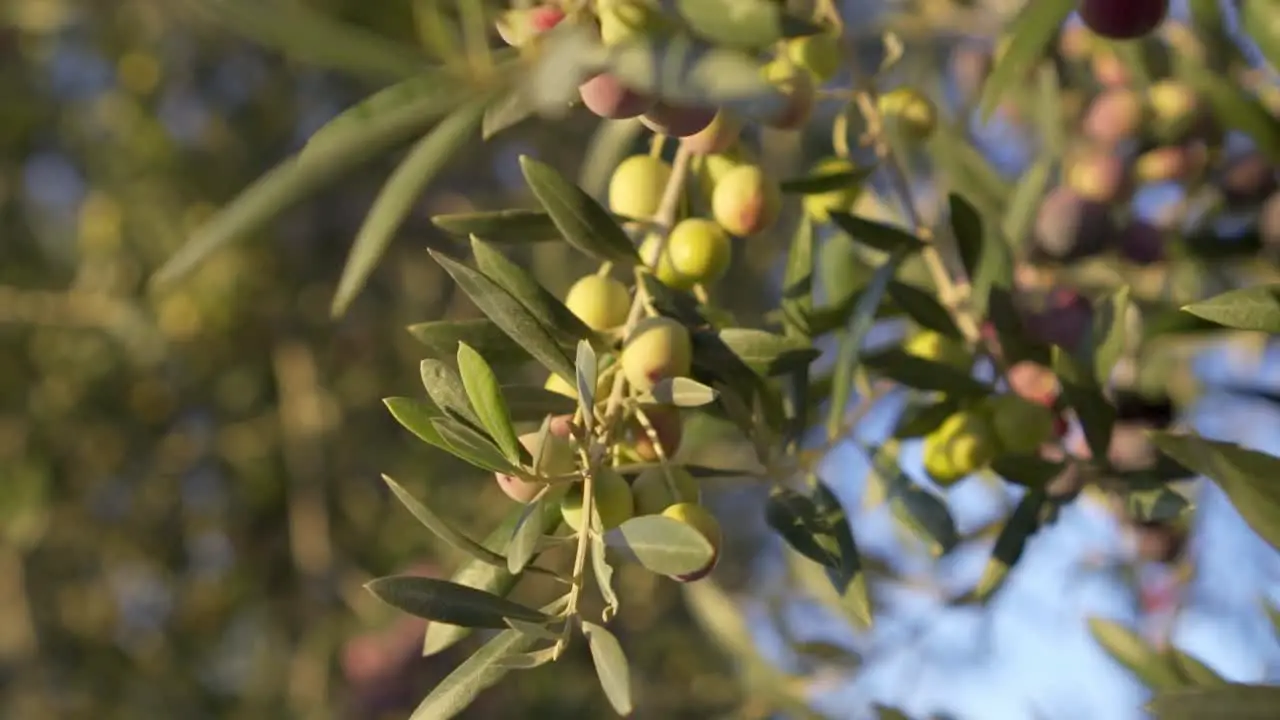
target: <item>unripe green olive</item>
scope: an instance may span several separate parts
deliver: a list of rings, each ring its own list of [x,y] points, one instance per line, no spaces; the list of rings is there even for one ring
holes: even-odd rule
[[[668,466],[666,470],[660,467],[647,469],[640,474],[631,485],[636,516],[660,514],[673,505],[684,502],[697,503],[700,498],[700,488],[697,480],[686,469],[676,466]]]
[[[627,217],[643,220],[651,219],[658,210],[664,190],[671,176],[672,167],[663,160],[647,155],[634,155],[623,160],[614,171],[608,189],[609,206],[614,212]]]
[[[554,477],[566,475],[576,470],[576,456],[572,443],[568,438],[570,425],[565,418],[555,418],[547,435],[545,444],[539,447],[540,432],[527,433],[519,437],[519,443],[532,455],[534,463],[530,468],[541,477]],[[526,504],[534,499],[546,484],[526,481],[517,476],[504,473],[496,473],[495,478],[501,490],[515,501]]]
[[[944,487],[949,486],[987,465],[996,457],[1000,449],[989,420],[984,414],[973,412],[958,412],[947,418],[942,425],[924,438],[924,462],[926,471],[935,482]]]
[[[861,194],[863,187],[859,181],[844,187],[819,193],[804,195],[803,204],[806,213],[817,222],[827,222],[831,211],[850,212]],[[816,176],[832,175],[856,170],[855,164],[846,158],[828,157],[820,160],[811,167],[810,174]]]
[[[885,117],[896,124],[903,133],[906,139],[917,141],[925,140],[934,132],[937,122],[937,110],[933,102],[925,95],[914,89],[906,87],[900,87],[878,97],[878,110]]]
[[[642,243],[638,252],[643,263],[653,270],[654,275],[663,283],[670,287],[684,289],[692,286],[692,282],[687,286],[682,286],[682,278],[673,268],[667,249],[667,244],[658,233],[650,233]]]
[[[1184,82],[1172,79],[1163,79],[1152,84],[1147,90],[1147,97],[1153,133],[1157,136],[1170,141],[1182,140],[1206,120],[1199,96],[1191,86]]]
[[[1040,446],[1054,438],[1054,414],[1047,406],[1026,400],[1015,394],[1004,394],[988,397],[985,403],[997,441],[1004,452],[1011,454],[1033,454]]]
[[[664,406],[653,406],[645,409],[645,416],[657,437],[657,445],[662,449],[662,456],[669,459],[678,451],[682,440],[683,421],[679,412],[676,408]],[[630,424],[631,448],[637,458],[645,462],[654,462],[659,459],[658,448],[644,427],[637,418]]]
[[[705,155],[723,152],[729,149],[738,140],[742,127],[741,121],[735,116],[722,108],[714,116],[710,124],[701,130],[682,139],[682,145],[692,153]]]
[[[822,32],[817,34],[790,39],[786,45],[786,54],[793,64],[811,73],[818,82],[826,82],[832,79],[840,69],[841,57],[839,39],[833,32]]]
[[[781,190],[777,181],[767,176],[761,167],[744,163],[727,171],[716,185],[712,195],[712,214],[717,223],[731,234],[741,237],[749,237],[766,231],[777,221],[781,208]]]
[[[691,502],[682,502],[669,507],[661,513],[667,517],[683,522],[697,530],[711,545],[714,551],[712,558],[705,567],[693,573],[672,577],[679,582],[694,582],[709,575],[718,562],[723,541],[720,524],[712,514],[699,504]]]
[[[697,284],[706,284],[721,279],[727,270],[731,259],[732,249],[729,236],[716,222],[702,218],[688,218],[676,224],[668,237],[665,255],[671,271],[678,281],[669,285],[685,290]]]
[[[634,508],[630,485],[620,474],[610,468],[600,468],[593,480],[593,495],[597,511],[600,516],[603,529],[608,530],[615,528],[634,516]],[[579,483],[564,496],[560,505],[562,517],[567,525],[576,532],[581,532],[587,524],[583,509],[583,492],[584,484]]]
[[[642,392],[650,390],[658,382],[666,378],[686,376],[690,373],[692,362],[692,344],[689,331],[677,321],[666,317],[652,317],[641,321],[625,341],[621,357],[621,365],[625,378],[632,387]]]
[[[960,341],[930,330],[917,331],[904,345],[903,350],[908,354],[950,366],[967,373],[972,366],[972,356],[965,345]]]
[[[609,330],[623,324],[626,320],[631,302],[627,288],[619,281],[611,277],[592,274],[579,279],[569,290],[565,299],[565,306],[590,328],[597,331]]]
[[[598,16],[601,40],[606,47],[610,47],[664,33],[671,26],[654,3],[643,0],[604,0],[598,4]]]

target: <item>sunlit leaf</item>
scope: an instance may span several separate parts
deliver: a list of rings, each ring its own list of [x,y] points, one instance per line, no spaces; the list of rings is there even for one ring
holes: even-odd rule
[[[613,708],[619,715],[626,716],[632,712],[633,707],[632,702],[629,664],[620,644],[615,637],[604,628],[593,623],[584,621],[582,625],[583,632],[587,639],[600,684]]]
[[[781,4],[767,0],[677,0],[676,5],[678,11],[694,32],[718,44],[745,49],[753,49],[765,47],[783,38],[817,33],[821,31],[821,27],[787,14]]]
[[[1107,457],[1116,416],[1116,408],[1105,396],[1092,367],[1087,367],[1071,354],[1056,346],[1052,350],[1052,367],[1062,386],[1062,395],[1077,414],[1083,427],[1085,437],[1095,462],[1104,463]]]
[[[419,399],[400,397],[390,397],[383,400],[384,404],[399,423],[424,441],[436,447],[447,448],[446,444],[432,424],[432,420],[444,416],[443,412],[433,403]]]
[[[520,472],[514,464],[507,460],[497,446],[489,439],[462,422],[451,418],[434,418],[431,423],[447,445],[449,450],[459,458],[487,471],[514,474]]]
[[[527,362],[530,358],[521,346],[511,339],[504,331],[491,321],[486,319],[470,320],[443,320],[420,323],[409,326],[408,331],[428,349],[429,356],[435,358],[451,357],[460,343],[464,343],[474,348],[494,366],[509,366]]]
[[[1169,432],[1154,433],[1152,439],[1158,449],[1186,467],[1211,479],[1223,490],[1242,517],[1255,532],[1274,547],[1280,548],[1280,486],[1274,479],[1280,476],[1280,458],[1224,442],[1208,440],[1195,435]]]
[[[1044,58],[1059,29],[1076,8],[1076,0],[1043,0],[1025,5],[1006,30],[1005,36],[1009,38],[1008,44],[984,84],[979,105],[980,116],[985,122],[1008,92],[1024,79],[1032,68]]]
[[[1020,559],[1028,541],[1039,530],[1041,523],[1041,514],[1048,500],[1043,491],[1033,489],[1025,495],[1009,516],[997,539],[990,558],[974,591],[974,595],[979,599],[986,599],[1001,586],[1008,573]]]
[[[641,397],[641,402],[651,398],[654,402],[681,407],[700,407],[714,402],[717,397],[716,391],[712,388],[689,378],[680,377],[662,379],[645,395]]]
[[[508,572],[505,561],[501,567],[474,559],[462,565],[450,579],[454,583],[471,587],[496,595],[505,597],[514,586],[519,576]],[[450,647],[471,633],[471,629],[439,622],[430,622],[427,627],[423,645],[422,656],[434,655]],[[517,525],[524,516],[525,506],[510,511],[501,524],[484,539],[483,545],[490,550],[497,552],[505,550]],[[558,506],[545,509],[532,522],[539,522],[544,533],[553,532],[562,522]]]
[[[364,585],[368,590],[385,603],[412,615],[430,620],[471,628],[506,628],[505,618],[510,618],[539,623],[549,622],[550,618],[540,611],[480,590],[448,581],[418,576],[401,575],[375,579]]]
[[[1222,326],[1235,329],[1280,334],[1280,285],[1261,285],[1231,291],[1185,306],[1184,311]]]
[[[1166,653],[1175,667],[1188,684],[1199,687],[1208,687],[1223,686],[1229,684],[1224,678],[1207,665],[1195,657],[1185,652],[1170,647]]]
[[[1269,720],[1275,716],[1275,708],[1280,706],[1280,687],[1275,686],[1232,683],[1226,685],[1210,687],[1176,688],[1159,692],[1146,708],[1158,720],[1203,720],[1210,717],[1216,720]]]
[[[844,212],[833,211],[829,213],[832,222],[856,241],[878,250],[891,253],[902,251],[915,252],[923,248],[925,244],[919,238],[903,229],[877,221],[860,217]]]
[[[654,573],[674,576],[692,574],[705,568],[714,558],[714,549],[708,540],[697,530],[688,524],[662,515],[649,515],[631,518],[618,527],[616,531],[641,564]]]
[[[917,324],[926,329],[934,331],[953,338],[963,337],[947,309],[929,292],[910,284],[894,281],[889,284],[888,293],[894,304]]]
[[[1251,139],[1257,149],[1274,165],[1280,165],[1280,119],[1239,83],[1224,82],[1222,76],[1202,66],[1196,59],[1185,54],[1174,56],[1180,61],[1177,66],[1179,74],[1191,84],[1208,103],[1217,119],[1224,128],[1238,131]]]
[[[718,332],[718,339],[754,371],[764,376],[784,374],[800,366],[807,365],[817,358],[820,353],[807,339],[776,334],[765,331],[746,328],[728,328]]]
[[[526,156],[521,156],[520,163],[527,183],[564,238],[577,249],[599,260],[619,262],[631,265],[640,262],[636,247],[609,213],[584,191],[550,166]]]
[[[427,529],[450,545],[476,558],[492,565],[506,567],[506,560],[501,555],[483,546],[452,526],[451,524],[415,498],[397,482],[384,473],[381,477],[398,499]]]
[[[458,151],[465,147],[478,126],[484,106],[483,101],[474,101],[453,112],[415,145],[386,181],[365,218],[350,251],[332,303],[331,313],[336,317],[343,314],[367,280],[427,186]]]
[[[505,457],[513,463],[520,463],[521,449],[497,377],[490,366],[476,350],[465,344],[459,344],[457,354],[458,368],[465,391],[480,422],[494,440]]]
[[[487,276],[437,252],[429,251],[431,255],[451,276],[482,311],[513,340],[548,369],[566,379],[571,381],[575,376],[572,364],[563,350],[540,323],[529,312],[522,304]]]
[[[477,430],[483,427],[477,413],[473,408],[468,392],[459,374],[449,365],[442,361],[430,358],[420,361],[420,376],[424,387],[432,402],[447,416],[462,420]]]
[[[494,247],[476,236],[472,236],[471,245],[477,269],[518,301],[556,339],[571,345],[584,338],[592,338],[594,333],[556,297],[542,286],[528,271],[506,257]]]
[[[498,663],[500,659],[527,651],[534,645],[535,639],[518,631],[509,629],[497,634],[458,666],[428,694],[411,715],[410,720],[448,720],[456,716],[468,707],[480,693],[497,683],[509,670]]]
[[[542,211],[521,209],[502,210],[436,215],[431,218],[432,222],[442,230],[458,236],[477,236],[489,242],[503,244],[518,244],[561,240],[561,235],[549,215]]]
[[[1132,630],[1116,622],[1096,617],[1088,619],[1089,631],[1094,638],[1113,659],[1149,687],[1157,690],[1176,689],[1184,684],[1177,670],[1169,660]]]

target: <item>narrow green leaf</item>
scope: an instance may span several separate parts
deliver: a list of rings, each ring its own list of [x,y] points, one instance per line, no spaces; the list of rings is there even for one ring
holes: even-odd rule
[[[819,194],[861,186],[877,171],[877,166],[870,165],[851,170],[815,173],[801,177],[792,178],[781,181],[780,188],[784,194],[798,194],[802,195]]]
[[[1105,463],[1116,418],[1116,408],[1104,395],[1091,367],[1085,367],[1079,360],[1058,346],[1053,346],[1052,351],[1052,367],[1062,386],[1062,396],[1075,411],[1081,422],[1087,442],[1095,462]]]
[[[1176,669],[1168,659],[1133,631],[1116,622],[1094,617],[1088,619],[1089,631],[1094,638],[1115,661],[1132,673],[1143,683],[1155,690],[1167,690],[1182,687],[1183,683]]]
[[[471,406],[469,395],[460,375],[450,366],[442,361],[429,358],[420,361],[420,376],[424,387],[432,402],[443,411],[444,416],[456,418],[477,429],[484,427],[475,411]]]
[[[991,115],[1007,92],[1024,79],[1029,71],[1045,56],[1059,29],[1076,8],[1076,0],[1043,0],[1026,5],[1009,26],[1006,35],[1009,39],[1008,45],[985,82],[979,104],[980,116],[984,122],[990,119]]]
[[[366,583],[365,588],[387,604],[417,617],[471,628],[506,628],[505,618],[512,618],[538,623],[550,622],[550,617],[540,611],[480,590],[448,581],[418,576],[401,575],[379,578]]]
[[[598,382],[598,362],[596,354],[590,343],[583,339],[578,343],[575,365],[576,376],[575,383],[577,391],[579,408],[586,432],[591,434],[594,424],[594,408],[596,401],[596,389]]]
[[[889,706],[882,705],[877,703],[873,703],[873,711],[875,712],[877,720],[913,720],[905,712]]]
[[[567,241],[581,251],[599,260],[625,263],[629,266],[641,262],[635,246],[608,212],[580,188],[550,166],[526,156],[521,156],[520,164],[528,185]]]
[[[1227,292],[1183,307],[1185,312],[1225,327],[1241,330],[1280,334],[1280,283],[1244,288]]]
[[[989,219],[1001,217],[1012,191],[1011,185],[992,164],[984,153],[970,142],[967,125],[955,125],[948,123],[940,123],[929,146],[930,155],[936,158],[948,181],[948,190],[961,194],[982,211],[984,217]]]
[[[734,353],[743,363],[762,376],[773,376],[787,373],[798,367],[806,366],[821,354],[807,339],[780,335],[761,330],[745,328],[728,328],[717,332],[718,339]]]
[[[570,381],[575,377],[573,367],[565,353],[548,332],[529,312],[523,305],[487,276],[437,252],[429,251],[431,255],[453,278],[479,308],[514,341],[525,348],[527,352],[551,371]]]
[[[910,232],[894,226],[845,213],[832,211],[830,215],[832,222],[856,241],[878,250],[891,253],[902,251],[914,253],[924,248],[924,242]]]
[[[435,80],[456,90],[393,108],[341,132],[336,131],[321,144],[307,148],[276,166],[251,184],[195,232],[191,237],[156,273],[150,281],[153,287],[164,288],[182,278],[213,252],[232,242],[263,230],[280,213],[366,162],[411,139],[471,96],[475,89],[462,87],[445,75]]]
[[[593,338],[594,333],[556,297],[542,286],[529,272],[507,258],[494,247],[475,236],[471,236],[471,245],[477,269],[517,300],[542,325],[558,340],[574,346],[579,339]]]
[[[658,403],[680,407],[698,407],[710,404],[716,400],[718,395],[714,389],[689,378],[681,377],[663,379],[653,387],[651,391],[643,396],[639,401],[644,402],[649,399]]]
[[[1245,0],[1238,5],[1240,14],[1239,27],[1251,37],[1274,72],[1280,72],[1280,25],[1274,19],[1280,15],[1280,3],[1275,0]]]
[[[995,223],[983,223],[978,210],[965,198],[954,192],[948,195],[951,226],[956,239],[961,259],[971,284],[971,301],[976,312],[985,315],[987,301],[992,287],[1011,287],[1013,280],[1013,263],[1008,243],[998,236]]]
[[[519,576],[508,572],[505,562],[501,568],[474,558],[460,567],[450,579],[454,583],[471,587],[499,596],[505,597],[515,585]],[[471,629],[439,622],[432,622],[427,625],[422,655],[429,656],[436,654],[450,647],[471,633]],[[521,506],[509,512],[501,524],[485,538],[483,545],[490,550],[497,552],[505,550],[514,531],[524,515],[525,506]],[[533,520],[541,523],[543,533],[553,532],[562,521],[558,506],[545,510]]]
[[[1280,484],[1274,481],[1280,474],[1280,458],[1224,442],[1208,440],[1195,435],[1167,432],[1152,434],[1152,440],[1160,451],[1190,469],[1211,479],[1223,490],[1242,517],[1255,532],[1274,547],[1280,548]]]
[[[1041,513],[1049,500],[1042,490],[1032,490],[1025,494],[1008,518],[997,539],[990,558],[974,591],[975,597],[981,600],[990,597],[1003,583],[1008,573],[1019,561],[1029,539],[1041,528]]]
[[[443,320],[420,323],[408,326],[408,331],[427,348],[431,358],[451,357],[460,343],[464,343],[474,348],[492,364],[505,367],[521,364],[530,359],[526,351],[492,321],[485,319],[469,320]]]
[[[678,520],[660,515],[632,517],[617,528],[617,532],[642,565],[654,573],[674,576],[691,574],[704,569],[714,558],[714,549],[707,539],[698,531],[691,526]]]
[[[841,570],[846,564],[843,545],[847,546],[852,541],[841,537],[848,535],[847,520],[841,510],[838,515],[828,515],[820,511],[815,501],[788,488],[777,487],[772,490],[765,507],[766,521],[794,550],[826,568],[828,572]],[[853,577],[832,582],[841,591]]]
[[[1063,462],[1049,460],[1035,455],[1003,455],[992,462],[991,469],[1010,483],[1021,486],[1033,491],[1041,489],[1058,476],[1067,468]]]
[[[458,344],[457,360],[462,384],[482,427],[487,430],[507,459],[514,464],[520,464],[521,450],[509,411],[494,371],[475,349],[465,344]]]
[[[901,439],[922,437],[936,430],[949,417],[960,409],[959,398],[949,396],[938,400],[931,400],[920,397],[911,398],[896,422],[893,437]]]
[[[782,302],[784,310],[804,315],[813,309],[814,226],[811,220],[806,214],[801,220],[790,245],[783,281]],[[794,332],[799,329],[791,322],[787,329]]]
[[[1232,683],[1223,686],[1191,688],[1175,688],[1159,692],[1145,709],[1154,714],[1155,720],[1202,720],[1209,718],[1216,720],[1270,720],[1276,717],[1275,707],[1280,707],[1280,687]]]
[[[409,720],[450,720],[468,707],[480,693],[496,684],[509,670],[499,663],[503,658],[522,653],[530,649],[536,640],[516,630],[505,630],[492,638],[440,682],[417,707]]]
[[[911,252],[905,250],[894,254],[877,268],[872,278],[858,299],[848,327],[839,343],[832,388],[832,396],[826,426],[828,439],[834,440],[840,432],[846,408],[852,392],[852,378],[858,363],[862,343],[875,321],[875,314],[885,295],[888,285]]]
[[[537,554],[539,540],[544,536],[544,527],[538,520],[546,510],[550,493],[544,493],[543,495],[525,507],[522,516],[513,532],[507,551],[507,568],[510,573],[517,574],[524,570]]]
[[[387,180],[367,214],[348,256],[332,305],[331,314],[335,317],[343,314],[367,280],[426,187],[453,157],[458,152],[468,145],[468,141],[475,132],[482,115],[484,102],[474,101],[453,112],[416,144]]]
[[[1239,83],[1224,82],[1222,76],[1200,65],[1194,58],[1182,54],[1176,56],[1180,73],[1208,102],[1218,120],[1225,128],[1241,132],[1253,141],[1258,151],[1265,155],[1273,165],[1280,165],[1280,119]]]
[[[398,44],[366,29],[337,21],[303,4],[256,0],[219,0],[215,2],[190,3],[205,16],[252,40],[307,62],[375,79],[400,78],[411,76],[425,68],[426,59],[410,46]]]
[[[552,630],[548,625],[540,623],[533,623],[508,617],[504,620],[509,627],[535,639],[547,641],[558,641],[560,637],[559,632]]]
[[[1087,346],[1092,360],[1094,375],[1100,385],[1105,386],[1110,380],[1112,371],[1123,353],[1126,343],[1127,313],[1130,306],[1130,291],[1128,285],[1123,285],[1107,296],[1103,301],[1096,304]]]
[[[1185,652],[1171,648],[1167,652],[1171,662],[1188,684],[1199,687],[1218,687],[1230,684],[1210,667],[1195,657]]]
[[[959,543],[960,537],[945,501],[927,490],[915,485],[907,479],[905,483],[895,483],[888,499],[892,514],[926,544],[933,556],[947,555]]]
[[[1182,494],[1163,483],[1152,483],[1148,484],[1136,483],[1122,492],[1126,512],[1130,518],[1140,522],[1172,522],[1184,519],[1194,508],[1192,502]]]
[[[798,589],[837,615],[850,621],[853,626],[860,629],[869,629],[873,624],[873,610],[870,598],[866,573],[859,571],[842,593],[832,584],[831,570],[796,551],[790,549],[786,554],[791,575]]]
[[[617,639],[604,628],[593,623],[584,621],[582,625],[583,632],[587,639],[600,684],[613,708],[620,715],[625,716],[630,715],[633,710],[629,665],[623,649]]]
[[[451,234],[464,237],[474,235],[492,243],[505,244],[520,244],[561,240],[561,235],[548,214],[542,211],[522,209],[507,209],[503,210],[439,215],[431,217],[433,224]]]
[[[899,348],[890,348],[865,355],[861,363],[870,371],[889,378],[914,389],[937,391],[964,397],[983,397],[991,392],[992,388],[981,381],[946,364],[926,359],[906,352]]]
[[[513,474],[517,474],[521,472],[516,465],[510,463],[490,440],[462,422],[451,418],[434,418],[432,423],[437,432],[456,456],[483,470]]]
[[[888,293],[895,305],[917,324],[925,328],[953,338],[963,337],[950,313],[932,294],[913,285],[896,281],[889,283]]]
[[[1015,248],[1022,246],[1031,233],[1039,207],[1048,187],[1056,163],[1052,157],[1043,157],[1036,160],[1019,179],[1014,188],[1004,213],[1001,227],[1004,235]]]
[[[446,444],[432,424],[432,420],[439,417],[443,417],[443,412],[432,403],[418,399],[399,397],[383,398],[384,404],[399,423],[422,440],[436,447],[447,448]]]
[[[613,588],[612,580],[614,572],[608,561],[606,554],[607,549],[603,534],[599,533],[592,533],[590,539],[591,545],[590,549],[593,572],[602,597],[606,604],[605,618],[606,620],[618,611],[619,605],[619,600]]]
[[[398,499],[427,529],[450,545],[468,554],[477,559],[495,566],[506,567],[506,561],[503,556],[485,547],[458,530],[415,498],[390,476],[383,474],[382,478]]]
[[[536,114],[536,105],[530,101],[527,91],[524,87],[518,86],[488,105],[485,110],[481,126],[481,136],[483,140],[488,141],[501,132],[515,126],[528,119]]]

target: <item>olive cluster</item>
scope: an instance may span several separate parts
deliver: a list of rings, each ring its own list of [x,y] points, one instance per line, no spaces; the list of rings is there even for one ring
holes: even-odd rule
[[[1133,63],[1118,56],[1111,38],[1145,35],[1161,22],[1171,27],[1176,23],[1164,20],[1165,0],[1138,0],[1134,2],[1084,2],[1080,12],[1083,23],[1067,23],[1060,33],[1056,51],[1064,77],[1082,79],[1061,93],[1067,121],[1078,129],[1067,146],[1057,183],[1043,196],[1027,238],[1027,260],[1036,266],[1053,267],[1111,253],[1130,265],[1145,266],[1169,259],[1173,241],[1184,233],[1184,215],[1177,212],[1137,213],[1132,201],[1143,190],[1171,183],[1198,197],[1212,196],[1228,212],[1258,213],[1259,232],[1264,239],[1280,237],[1280,197],[1276,166],[1258,151],[1232,152],[1225,147],[1226,131],[1216,120],[1206,98],[1176,72],[1172,52],[1182,52],[1156,37],[1142,38],[1135,46],[1150,77],[1140,82],[1134,75]],[[975,96],[1002,47],[993,51],[968,43],[954,52],[952,65],[963,91]],[[1029,119],[1023,109],[1008,101],[999,112],[1017,124]]]

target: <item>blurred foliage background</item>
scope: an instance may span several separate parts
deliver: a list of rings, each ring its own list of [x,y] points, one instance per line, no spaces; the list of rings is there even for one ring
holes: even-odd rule
[[[291,61],[194,16],[182,2],[10,0],[0,4],[0,559],[0,718],[402,717],[474,644],[420,660],[421,624],[382,607],[360,587],[369,577],[398,571],[449,574],[456,562],[388,498],[381,471],[431,495],[460,525],[483,535],[502,517],[510,502],[475,470],[414,440],[385,412],[382,396],[419,394],[421,348],[404,328],[415,321],[476,315],[424,250],[429,246],[459,254],[464,246],[430,226],[428,215],[518,202],[516,152],[531,147],[561,167],[578,168],[590,119],[513,129],[502,142],[467,148],[436,183],[361,297],[341,321],[331,321],[328,307],[351,239],[391,162],[370,166],[289,213],[270,233],[218,254],[175,291],[149,296],[144,283],[203,217],[291,151],[328,118],[378,85]],[[624,634],[644,637],[635,659],[661,687],[643,711],[651,717],[703,717],[736,701],[722,662],[690,637],[673,586],[643,581],[632,589]],[[585,654],[515,678],[468,711],[470,717],[602,717],[607,709]],[[329,0],[309,4],[388,37],[415,44],[412,3]],[[554,292],[593,268],[561,244],[542,244],[526,258]]]
[[[515,158],[526,151],[599,188],[613,163],[582,141],[598,124],[584,112],[553,123],[525,122],[492,142],[466,147],[431,188],[362,294],[340,321],[329,318],[329,306],[351,239],[396,156],[365,168],[288,213],[268,234],[217,253],[176,290],[151,295],[145,280],[217,206],[303,143],[312,131],[387,79],[358,77],[287,59],[191,13],[191,2],[175,0],[0,0],[0,613],[0,718],[360,718],[401,717],[474,647],[475,639],[435,657],[419,659],[422,624],[381,606],[360,587],[373,576],[405,571],[447,575],[458,562],[390,499],[378,475],[385,472],[450,511],[457,524],[482,537],[507,512],[508,500],[476,470],[413,439],[386,413],[381,397],[419,394],[421,348],[404,328],[424,320],[478,316],[424,249],[465,255],[464,242],[444,235],[428,221],[435,214],[528,204]],[[674,585],[623,567],[614,581],[627,604],[616,625],[637,671],[638,718],[767,717],[776,707],[743,697],[738,670],[699,637]],[[565,662],[511,675],[463,717],[608,717],[583,646]],[[954,38],[969,33],[991,37],[1008,2],[921,1],[893,3],[895,26],[915,51],[906,72],[916,78],[934,74]],[[748,323],[766,312],[780,246],[765,241],[740,252],[716,299]],[[298,0],[359,27],[413,45],[419,41],[414,1]],[[561,243],[537,243],[514,251],[557,294],[594,266]],[[725,585],[744,583],[750,549],[726,552]],[[879,17],[869,12],[851,29],[878,47]],[[635,134],[613,142],[615,153],[641,141]],[[522,381],[541,385],[544,376],[527,367]],[[829,143],[819,130],[804,142]]]

